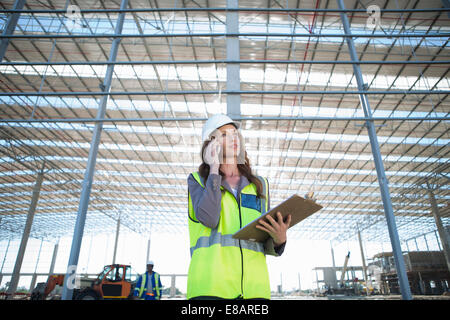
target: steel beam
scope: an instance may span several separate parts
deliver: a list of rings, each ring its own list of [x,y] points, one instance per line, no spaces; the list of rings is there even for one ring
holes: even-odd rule
[[[401,293],[404,300],[412,300],[412,297],[400,243],[394,214],[389,191],[388,183],[385,172],[375,128],[373,121],[369,119],[366,123],[371,147],[379,183],[382,200],[393,252]],[[366,88],[363,79],[360,66],[355,63],[353,68],[359,91],[363,91],[360,95],[360,102],[365,116],[369,118],[373,117],[369,102],[365,93]],[[345,33],[350,37],[346,38],[351,59],[355,62],[359,60],[353,40],[347,15],[344,13],[340,14]],[[345,9],[344,0],[337,0],[339,9]]]
[[[24,0],[16,0],[13,6],[14,10],[16,10],[16,12],[11,12],[6,23],[1,36],[0,39],[1,39],[0,46],[0,62],[2,62],[6,53],[8,45],[9,45],[9,38],[5,38],[6,36],[10,36],[13,34],[20,16],[20,10],[22,10],[24,6],[26,1]]]
[[[74,232],[68,266],[64,283],[62,298],[64,300],[71,300],[73,293],[73,286],[69,285],[69,281],[73,278],[77,268],[81,245],[86,218],[96,162],[100,140],[103,124],[103,122],[97,122],[95,125],[88,157],[88,162],[84,177],[76,222]],[[104,80],[102,86],[103,92],[109,92],[111,87],[112,77],[115,65],[111,64],[107,68]],[[112,43],[109,56],[109,61],[115,61],[116,59],[121,38],[115,38]],[[100,102],[96,118],[100,119],[105,117],[108,95],[104,95]],[[119,13],[115,28],[115,33],[120,34],[123,28],[125,13]],[[120,9],[125,9],[128,4],[128,0],[122,0]]]
[[[376,95],[428,95],[432,94],[441,95],[450,95],[450,90],[373,90],[369,91],[365,90],[339,90],[329,91],[321,90],[299,91],[292,91],[272,90],[268,91],[258,90],[227,90],[223,91],[215,90],[197,90],[195,91],[181,90],[179,91],[118,91],[112,92],[96,91],[98,92],[88,91],[60,92],[0,92],[0,97],[33,96],[56,96],[60,97],[71,96],[121,96],[146,95],[150,96],[161,95],[215,95],[219,94],[238,95],[303,95],[307,94],[316,95]]]
[[[226,67],[227,73],[227,80],[226,85],[227,91],[240,91],[240,63],[227,63]],[[235,36],[226,36],[226,54],[227,60],[240,60],[240,52],[239,37]],[[241,102],[241,97],[239,93],[227,94],[227,115],[234,119],[237,117],[241,116],[240,104]],[[239,13],[236,11],[227,11],[226,16],[226,28],[227,34],[235,34],[239,33]],[[238,0],[227,0],[227,8],[231,9],[238,8]]]
[[[411,60],[407,61],[403,60],[379,60],[355,61],[347,60],[343,61],[327,60],[259,60],[237,59],[223,59],[221,60],[161,60],[143,61],[141,60],[108,62],[110,61],[61,61],[49,62],[45,61],[15,62],[2,62],[0,65],[11,66],[54,66],[97,65],[108,65],[112,64],[117,65],[162,65],[167,64],[171,65],[178,64],[224,64],[228,63],[235,64],[331,64],[333,65],[338,64],[346,65],[358,63],[358,64],[377,65],[446,65],[450,64],[450,60]]]
[[[200,117],[194,117],[190,118],[186,117],[160,118],[147,118],[142,118],[65,118],[43,119],[0,119],[0,123],[96,123],[101,122],[105,123],[128,122],[151,122],[155,121],[160,122],[183,121],[206,121],[208,118]],[[234,120],[243,121],[278,121],[283,120],[288,121],[292,120],[311,121],[355,121],[359,122],[368,121],[445,121],[450,121],[450,117],[443,116],[439,117],[370,117],[372,118],[364,117],[286,117],[282,116],[252,117],[235,117]]]
[[[438,32],[424,34],[412,33],[382,34],[362,33],[349,35],[332,33],[277,33],[261,32],[257,33],[239,32],[228,32],[224,33],[163,33],[141,34],[120,34],[116,33],[110,34],[35,34],[7,35],[1,36],[2,39],[16,39],[21,40],[34,39],[99,39],[104,38],[108,39],[113,38],[169,38],[180,37],[184,38],[195,37],[207,37],[211,38],[216,37],[220,38],[227,37],[266,37],[287,38],[291,39],[296,38],[366,38],[370,39],[377,38],[386,38],[390,39],[395,38],[442,38],[446,40],[450,37],[450,33],[436,33]]]
[[[301,8],[247,8],[211,7],[191,7],[187,8],[173,7],[168,7],[164,8],[140,8],[118,9],[113,8],[103,9],[84,9],[80,10],[80,14],[91,13],[132,13],[165,12],[226,12],[230,11],[237,12],[260,12],[265,13],[274,12],[309,13],[362,13],[367,14],[367,9],[349,9]],[[419,13],[442,12],[450,12],[450,8],[436,7],[438,8],[400,9],[380,9],[380,13]],[[0,13],[21,13],[40,14],[45,13],[62,14],[66,14],[66,10],[57,9],[53,10],[46,9],[26,10],[15,10],[1,9]]]

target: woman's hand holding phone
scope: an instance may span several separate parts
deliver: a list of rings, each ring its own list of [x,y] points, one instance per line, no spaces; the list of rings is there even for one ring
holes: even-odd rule
[[[210,173],[217,174],[219,173],[220,160],[219,157],[221,149],[221,145],[219,141],[218,140],[213,138],[206,148],[204,157],[205,161],[210,167]]]

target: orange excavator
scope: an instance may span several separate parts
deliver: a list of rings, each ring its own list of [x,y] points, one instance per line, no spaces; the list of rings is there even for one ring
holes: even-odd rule
[[[131,270],[131,266],[127,265],[114,264],[105,266],[103,271],[94,279],[80,279],[80,288],[74,289],[73,294],[73,300],[89,300],[112,299],[131,299],[136,282],[136,281],[132,279]],[[56,274],[54,275],[50,275],[47,282],[38,283],[36,287],[32,292],[31,296],[31,300],[45,300],[51,297],[54,299],[58,297],[57,289],[61,289],[64,283],[65,274]]]

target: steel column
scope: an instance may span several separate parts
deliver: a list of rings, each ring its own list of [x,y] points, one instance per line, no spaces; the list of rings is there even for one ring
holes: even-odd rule
[[[96,122],[94,130],[89,153],[87,166],[84,177],[80,199],[77,217],[68,265],[64,285],[62,296],[62,300],[71,300],[73,292],[72,286],[68,286],[69,282],[73,277],[76,272],[84,229],[93,179],[100,140],[103,124],[102,122]],[[108,92],[110,91],[113,72],[114,68],[114,64],[108,65],[102,87],[103,92]],[[121,39],[119,36],[113,40],[111,47],[108,61],[112,62],[116,60],[118,50]],[[105,117],[108,95],[102,96],[96,118],[100,119]],[[125,13],[119,13],[115,28],[115,34],[121,34],[123,28]],[[128,0],[122,0],[120,9],[125,9],[128,4]]]
[[[8,294],[7,298],[12,300],[17,288],[20,276],[20,268],[21,270],[23,260],[33,221],[35,213],[43,180],[44,173],[42,168],[38,175],[33,189],[31,203],[28,212],[24,230],[21,241],[14,267],[10,285],[8,289]]]
[[[428,243],[426,239],[426,235],[425,234],[423,235],[425,243],[427,250],[428,252],[429,250],[429,248]]]
[[[439,251],[440,250],[442,250],[440,243],[440,240],[438,236],[437,231],[434,231],[435,236],[437,243]]]
[[[359,228],[358,230],[358,237],[360,249],[362,263],[364,278],[366,286],[366,294],[369,295],[368,284],[367,268],[366,265],[364,252],[361,235]]]
[[[116,258],[118,243],[119,234],[120,230],[120,218],[118,218],[117,222],[115,238],[115,242],[114,246],[113,257],[112,264],[115,264],[116,262]]]
[[[3,269],[7,256],[10,245],[11,239],[8,239],[8,243],[6,248],[4,257],[2,263],[0,270],[0,275],[3,271]],[[0,285],[1,283],[1,278],[0,280]]]
[[[446,229],[444,228],[434,194],[428,179],[427,180],[427,188],[429,195],[432,210],[432,214],[435,220],[435,221],[442,246],[448,269],[450,272],[450,236]]]
[[[37,278],[37,270],[40,258],[41,253],[42,251],[43,239],[41,239],[40,248],[39,248],[37,260],[35,266],[34,274],[33,274],[31,283],[29,289],[30,292],[32,292],[32,291],[35,287],[36,282]]]
[[[147,247],[147,251],[145,264],[147,264],[148,260],[149,262],[150,256],[150,249],[151,243],[151,239],[149,236]]]
[[[13,34],[20,16],[20,12],[13,12],[15,13],[11,13],[5,25],[5,27],[2,33],[2,37],[9,36]],[[0,62],[2,62],[7,50],[7,48],[9,44],[9,38],[2,38],[0,44]],[[22,10],[24,6],[26,1],[24,0],[16,0],[13,7],[14,10]]]
[[[373,121],[369,119],[366,122],[371,147],[379,183],[382,200],[392,247],[401,292],[403,300],[411,300],[412,297],[401,248],[390,196],[389,192],[388,183],[385,173],[384,166],[382,161],[381,154]],[[340,13],[341,18],[345,34],[349,36],[346,39],[351,59],[355,62],[359,60],[353,40],[351,36],[350,24],[345,13]],[[364,83],[360,67],[356,62],[353,68],[359,91],[365,91],[367,89]],[[364,92],[359,95],[361,104],[365,117],[369,118],[373,117],[369,102]],[[344,10],[345,6],[343,0],[337,0],[339,9]]]
[[[54,248],[51,262],[49,272],[49,273],[51,276],[54,272],[55,265],[58,251],[59,247],[59,240],[54,246]]]
[[[170,294],[169,296],[172,298],[175,297],[176,293],[176,275],[172,275],[171,277],[171,281]]]
[[[301,282],[300,273],[298,273],[298,280],[299,290],[299,294],[301,291]]]
[[[330,242],[331,253],[332,263],[333,268],[336,268],[335,260],[334,251],[331,240]]]
[[[227,90],[232,91],[240,91],[240,63],[227,63],[226,67],[227,71],[227,83],[226,81]],[[227,60],[240,60],[240,53],[239,36],[226,36],[226,54]],[[234,93],[232,94],[227,94],[227,115],[233,118],[241,116],[240,104],[241,98],[239,93]],[[235,34],[239,33],[239,13],[236,11],[228,11],[226,15],[226,26],[227,34]],[[238,0],[227,0],[227,8],[239,8]]]

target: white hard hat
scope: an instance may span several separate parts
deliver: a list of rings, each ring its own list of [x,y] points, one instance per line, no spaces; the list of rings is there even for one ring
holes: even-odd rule
[[[233,120],[228,116],[224,114],[217,114],[212,116],[206,121],[206,122],[203,127],[202,132],[202,142],[204,142],[209,139],[210,134],[220,127],[226,124],[231,124],[235,125],[238,130],[240,126],[240,123]]]
[[[147,263],[147,265],[154,265],[153,260],[149,260]]]

